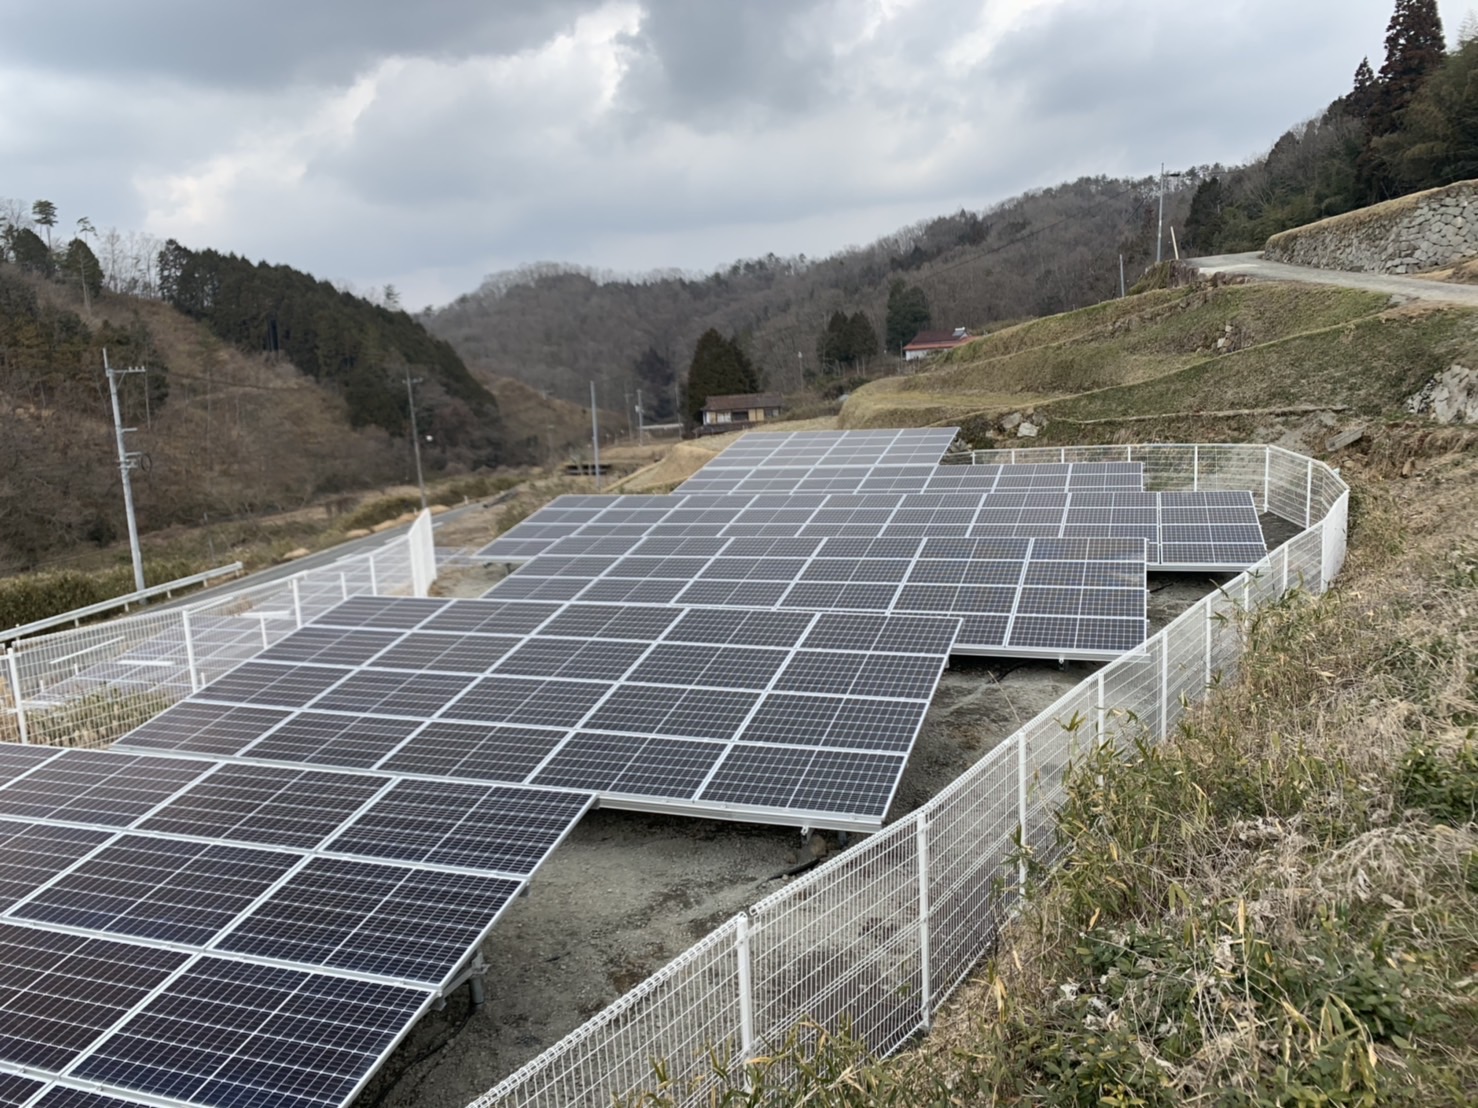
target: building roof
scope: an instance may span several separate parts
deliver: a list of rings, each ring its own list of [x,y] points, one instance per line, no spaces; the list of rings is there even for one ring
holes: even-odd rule
[[[736,411],[741,410],[778,408],[782,406],[782,397],[775,393],[715,395],[707,398],[703,411]]]
[[[962,327],[951,330],[925,330],[918,332],[906,346],[904,350],[959,346],[972,338],[966,329]]]

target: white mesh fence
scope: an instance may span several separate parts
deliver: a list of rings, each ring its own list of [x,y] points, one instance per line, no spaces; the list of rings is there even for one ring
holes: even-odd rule
[[[1007,739],[926,805],[741,914],[594,1019],[499,1083],[473,1106],[609,1105],[654,1087],[657,1063],[683,1079],[675,1092],[678,1103],[707,1104],[715,1090],[714,1057],[729,1062],[760,1053],[804,1020],[842,1026],[876,1053],[887,1054],[922,1029],[988,950],[1019,897],[1025,857],[1051,865],[1058,849],[1054,820],[1070,765],[1096,743],[1162,740],[1210,686],[1233,675],[1244,646],[1244,613],[1277,599],[1290,588],[1322,592],[1343,564],[1349,492],[1336,473],[1318,462],[1267,445],[1213,444],[1043,448],[975,453],[975,462],[1143,461],[1147,487],[1169,489],[1252,489],[1260,506],[1305,529],[1252,570],[1207,596],[1142,645],[1095,673]]]
[[[0,741],[102,747],[351,596],[359,594],[424,595],[435,575],[429,516],[423,515],[408,532],[371,551],[260,586],[213,593],[188,605],[139,614],[18,642],[0,657]]]

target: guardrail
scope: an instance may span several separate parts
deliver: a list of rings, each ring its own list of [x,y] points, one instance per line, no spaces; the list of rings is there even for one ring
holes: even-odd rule
[[[358,594],[425,596],[437,576],[430,515],[424,511],[407,532],[368,552],[263,585],[213,593],[192,604],[156,612],[148,612],[20,641],[0,656],[0,741],[102,747],[349,597]]]
[[[161,595],[168,597],[178,590],[209,582],[219,577],[238,574],[244,566],[238,561],[227,565],[154,586],[26,624],[16,626],[0,633],[0,643],[13,642],[49,629],[70,623],[78,627],[83,620],[121,607],[126,610],[132,604]]]
[[[1198,602],[1148,641],[1093,674],[1000,744],[927,804],[733,918],[474,1102],[474,1108],[610,1104],[654,1086],[653,1062],[661,1060],[690,1104],[706,1103],[720,1089],[711,1060],[753,1058],[806,1017],[835,1028],[846,1015],[852,1034],[877,1053],[888,1054],[922,1029],[975,967],[1020,899],[1025,873],[1011,863],[1022,843],[1045,863],[1054,860],[1054,818],[1068,770],[1080,751],[1122,735],[1163,739],[1214,681],[1233,674],[1244,647],[1241,616],[1297,588],[1321,593],[1339,572],[1345,553],[1349,490],[1325,464],[1273,446],[1211,444],[1057,448],[976,453],[978,462],[1143,461],[1149,488],[1252,488],[1262,508],[1305,528],[1252,569]]]

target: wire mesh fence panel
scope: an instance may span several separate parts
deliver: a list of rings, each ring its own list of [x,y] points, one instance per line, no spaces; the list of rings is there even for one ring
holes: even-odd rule
[[[1323,580],[1327,589],[1343,566],[1347,551],[1347,535],[1349,504],[1349,494],[1347,490],[1334,504],[1329,513],[1321,523],[1323,533],[1324,559]]]
[[[1051,865],[1059,849],[1054,813],[1065,798],[1065,782],[1071,767],[1091,751],[1095,743],[1096,687],[1081,682],[1023,728],[1018,741],[1022,743],[1026,812],[1023,840],[1037,863]]]
[[[1106,446],[1097,445],[1089,446],[1064,447],[1061,451],[1061,460],[1065,462],[1097,462],[1130,461],[1130,448],[1126,446]]]
[[[1291,522],[1306,526],[1311,522],[1309,517],[1311,482],[1311,467],[1309,458],[1272,446],[1268,451],[1267,474],[1267,504],[1268,510]]]
[[[1263,447],[1244,444],[1202,444],[1195,448],[1195,488],[1202,491],[1235,490],[1254,491],[1255,500],[1261,501],[1265,463],[1265,451]]]
[[[1209,659],[1207,641],[1206,601],[1204,599],[1179,616],[1159,633],[1164,639],[1166,688],[1164,698],[1167,714],[1166,729],[1174,729],[1186,706],[1203,698],[1209,677]]]
[[[1347,496],[1348,488],[1336,472],[1325,465],[1315,463],[1313,475],[1312,498],[1311,510],[1313,519],[1317,520],[1326,518],[1341,498]]]
[[[1144,465],[1144,489],[1149,490],[1172,490],[1191,489],[1194,484],[1196,447],[1192,445],[1173,444],[1155,444],[1134,447],[1131,451],[1131,460]]]
[[[1102,670],[1103,706],[1103,738],[1124,746],[1147,734],[1156,737],[1160,734],[1161,710],[1160,688],[1162,640],[1155,636],[1140,648],[1117,659]]]
[[[185,606],[146,612],[17,642],[7,663],[11,672],[0,707],[0,740],[9,741],[25,741],[58,745],[103,746],[255,655],[354,593],[409,594],[414,588],[411,542],[402,536],[377,552],[262,585],[208,595]]]
[[[1003,920],[1019,895],[1009,861],[1016,851],[1017,811],[1018,734],[997,747],[922,810],[926,820],[931,958],[931,992],[936,1006],[959,985],[995,937]]]
[[[1317,527],[1292,538],[1283,548],[1287,561],[1287,587],[1300,589],[1317,594],[1323,591],[1323,573],[1324,551],[1323,535]]]
[[[709,1091],[727,1084],[721,1075],[727,1067],[742,1070],[741,1018],[737,945],[738,920],[731,919],[556,1045],[515,1072],[473,1103],[479,1108],[563,1108],[570,1105],[608,1106],[657,1088],[659,1068],[671,1084],[664,1091],[678,1104],[707,1104]]]
[[[1208,641],[1210,682],[1214,684],[1228,682],[1236,676],[1245,641],[1244,609],[1241,604],[1243,575],[1238,576],[1205,600],[1209,616],[1209,636]]]
[[[921,1027],[918,852],[914,823],[906,819],[867,839],[827,868],[756,904],[750,912],[756,1042],[773,1046],[800,1020],[808,1018],[832,1029],[847,1024],[852,1035],[876,1052],[888,1052]]]

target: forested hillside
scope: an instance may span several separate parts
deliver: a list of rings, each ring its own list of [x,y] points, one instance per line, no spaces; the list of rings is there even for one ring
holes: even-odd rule
[[[480,288],[426,318],[432,331],[450,340],[469,362],[579,403],[598,380],[607,407],[631,401],[640,388],[648,415],[666,418],[683,408],[679,395],[701,334],[711,329],[737,339],[767,387],[791,393],[808,386],[835,391],[896,368],[887,358],[914,331],[899,321],[905,301],[922,302],[923,315],[908,316],[911,327],[994,329],[1005,323],[1086,306],[1120,294],[1120,255],[1131,286],[1156,257],[1160,178],[1125,180],[1099,177],[1032,192],[991,207],[932,219],[822,260],[766,254],[704,276],[669,272],[624,276],[547,263],[489,276]],[[1388,198],[1478,175],[1478,31],[1465,26],[1455,50],[1447,53],[1435,0],[1396,0],[1379,69],[1352,57],[1352,90],[1276,140],[1267,155],[1241,167],[1199,166],[1175,172],[1166,179],[1164,253],[1172,251],[1171,228],[1181,249],[1200,254],[1257,249],[1275,232]]]
[[[142,531],[296,508],[324,497],[412,478],[407,377],[412,379],[425,468],[430,476],[543,457],[568,439],[506,442],[496,400],[445,342],[434,338],[404,312],[351,295],[285,266],[257,265],[212,251],[193,252],[169,241],[147,264],[117,255],[105,267],[83,237],[95,237],[85,218],[71,241],[52,240],[56,206],[40,200],[29,207],[8,203],[0,243],[0,573],[50,563],[89,545],[108,545],[125,532],[104,354],[116,368],[144,367],[121,379],[121,406],[131,448],[143,454],[133,480]]]
[[[431,331],[449,340],[470,364],[515,378],[577,403],[587,396],[591,379],[603,384],[603,403],[612,408],[640,388],[650,418],[669,418],[679,409],[678,386],[687,373],[699,336],[710,329],[738,337],[767,387],[792,392],[808,384],[824,386],[865,368],[866,359],[830,357],[828,326],[835,313],[864,316],[873,334],[896,356],[898,337],[889,324],[889,306],[921,294],[933,326],[978,328],[1003,320],[1049,314],[1095,303],[1118,294],[1120,254],[1132,281],[1154,259],[1159,181],[1086,178],[1025,195],[982,212],[962,211],[907,227],[868,246],[851,248],[824,259],[769,255],[740,261],[707,276],[662,273],[620,278],[571,266],[544,263],[489,277],[480,288],[424,319]],[[1178,220],[1199,177],[1172,178],[1167,196],[1167,220]]]
[[[1385,57],[1377,72],[1366,57],[1355,65],[1351,91],[1279,138],[1265,157],[1228,171],[1214,167],[1202,174],[1185,222],[1185,240],[1199,254],[1259,250],[1269,237],[1284,230],[1406,194],[1478,176],[1478,25],[1469,17],[1452,52],[1447,51],[1435,0],[1397,0],[1385,39]]]

